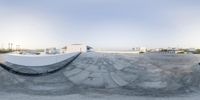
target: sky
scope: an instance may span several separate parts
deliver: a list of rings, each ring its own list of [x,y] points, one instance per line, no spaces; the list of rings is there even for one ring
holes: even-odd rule
[[[76,43],[80,43],[89,45],[97,49],[130,49],[134,47],[145,47],[149,48],[172,47],[195,48],[200,48],[200,0],[0,0],[0,46],[6,48],[9,42],[15,45],[19,45],[23,48],[28,48],[32,49],[52,47],[62,47],[67,44]]]

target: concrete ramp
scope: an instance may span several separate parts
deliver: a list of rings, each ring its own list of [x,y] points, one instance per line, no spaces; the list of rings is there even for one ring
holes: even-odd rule
[[[54,55],[27,55],[13,54],[9,54],[3,55],[3,61],[18,65],[25,66],[44,66],[53,64],[63,61],[72,57],[78,54],[80,52],[76,52],[76,53],[58,54]]]
[[[74,54],[69,56],[70,55],[66,56],[69,57],[64,60],[65,61],[58,62],[54,64],[43,66],[29,66],[19,65],[8,62],[0,63],[0,66],[7,71],[14,74],[24,76],[33,76],[31,77],[40,76],[44,76],[55,73],[61,70],[66,67],[74,61],[81,53],[79,53],[75,55]],[[13,57],[9,56],[10,57],[6,56],[9,58],[9,57],[14,58],[19,58],[19,60],[17,59],[10,59],[8,60],[18,61],[22,60],[23,59],[27,57],[17,57],[11,56]],[[27,61],[30,61],[30,59],[27,59]],[[44,58],[46,57],[41,57]],[[36,59],[35,57],[34,59]],[[7,60],[9,59],[5,59]]]

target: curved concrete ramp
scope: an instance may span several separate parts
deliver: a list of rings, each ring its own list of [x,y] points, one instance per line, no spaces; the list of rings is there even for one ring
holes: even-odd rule
[[[80,54],[79,52],[78,54],[74,55],[74,53],[72,57],[72,55],[66,57],[69,57],[67,58],[63,61],[55,63],[55,64],[44,66],[40,66],[34,67],[36,66],[32,67],[34,66],[25,66],[14,64],[9,62],[5,62],[5,64],[1,63],[0,64],[1,67],[11,73],[24,76],[43,76],[47,75],[52,74],[61,70],[66,67],[76,59]],[[30,60],[29,58],[28,60]],[[24,72],[23,70],[24,68]]]
[[[61,62],[74,56],[80,53],[78,52],[74,53],[61,54],[51,55],[29,55],[13,54],[6,54],[3,56],[3,60],[6,62],[7,62],[18,65],[25,66],[33,66],[31,67],[38,66],[45,66],[50,65]]]

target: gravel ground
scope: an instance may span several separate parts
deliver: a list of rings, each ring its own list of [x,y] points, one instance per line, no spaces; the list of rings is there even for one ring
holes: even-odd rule
[[[69,100],[75,99],[76,100],[91,100],[102,100],[109,99],[121,100],[122,98],[126,100],[137,99],[137,100],[154,99],[162,100],[169,99],[175,100],[180,99],[190,99],[197,100],[198,97],[200,97],[199,93],[200,81],[200,67],[198,64],[200,60],[198,55],[189,55],[147,54],[138,55],[136,54],[109,54],[90,52],[81,54],[74,62],[65,69],[54,74],[48,76],[36,77],[24,77],[15,75],[5,71],[0,68],[0,97],[5,99],[9,99],[17,97],[18,99],[24,98],[35,99],[39,98],[48,99],[57,99],[61,100],[65,98],[69,98]]]

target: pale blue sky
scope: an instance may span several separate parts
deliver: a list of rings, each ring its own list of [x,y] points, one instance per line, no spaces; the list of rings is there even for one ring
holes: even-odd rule
[[[0,43],[6,48],[8,42],[12,42],[15,44],[20,44],[22,47],[27,48],[60,47],[68,43],[84,43],[92,46],[95,48],[130,48],[138,46],[153,47],[196,47],[200,48],[200,1],[198,0],[70,0],[72,1],[66,0],[0,0]]]

